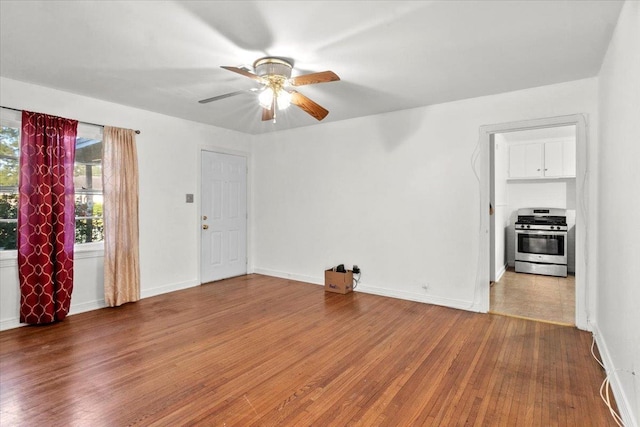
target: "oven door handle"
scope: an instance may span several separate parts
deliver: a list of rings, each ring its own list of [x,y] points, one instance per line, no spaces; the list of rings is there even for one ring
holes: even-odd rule
[[[552,235],[556,236],[566,235],[568,231],[564,230],[560,231],[542,230],[532,230],[516,229],[516,234],[542,235]]]

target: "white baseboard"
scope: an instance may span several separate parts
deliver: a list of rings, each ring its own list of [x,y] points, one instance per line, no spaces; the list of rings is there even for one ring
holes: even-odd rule
[[[146,298],[175,291],[194,287],[200,284],[194,279],[193,281],[182,282],[144,290],[141,291],[141,298]],[[104,300],[98,300],[74,304],[72,299],[72,303],[69,312],[69,316],[106,307]],[[19,322],[19,317],[0,320],[0,331],[11,329],[28,325]]]
[[[69,316],[106,307],[104,299],[101,300],[93,301],[76,304],[72,302],[69,313]]]
[[[324,277],[319,278],[317,277],[303,275],[283,272],[274,270],[259,268],[254,268],[252,273],[287,279],[308,283],[320,285],[324,285]]]
[[[479,307],[471,301],[460,300],[436,296],[432,295],[428,295],[394,289],[375,287],[362,284],[359,284],[355,290],[355,291],[394,298],[436,305],[463,310],[478,312],[480,311]]]
[[[506,271],[508,266],[507,264],[506,264],[502,266],[501,269],[497,272],[495,282],[498,282],[502,277]]]
[[[393,289],[370,286],[360,283],[354,291],[394,298],[419,302],[437,305],[469,311],[480,311],[479,307],[471,301],[466,301],[447,298],[430,295],[421,294]],[[255,268],[254,273],[281,278],[294,280],[319,285],[324,285],[324,277],[318,277],[287,273],[280,271],[259,268]]]
[[[98,300],[75,304],[72,303],[69,311],[68,316],[70,316],[81,313],[98,309],[106,307],[105,306],[104,300]],[[0,331],[1,331],[29,325],[27,324],[19,322],[19,318],[15,318],[5,319],[0,322]]]
[[[167,293],[190,288],[195,287],[200,285],[197,280],[192,280],[188,281],[175,283],[159,287],[152,288],[148,289],[141,289],[141,298],[147,298]]]
[[[593,331],[598,349],[605,367],[606,372],[610,373],[609,376],[609,382],[614,395],[615,400],[618,407],[618,411],[626,427],[638,427],[638,423],[634,416],[633,412],[630,410],[631,406],[631,401],[624,391],[620,384],[619,376],[621,372],[616,370],[616,366],[614,365],[605,339],[602,335],[597,325],[592,325]]]
[[[18,318],[11,318],[9,319],[5,319],[0,321],[0,331],[2,331],[12,329],[23,326],[26,326],[26,324],[20,323]]]

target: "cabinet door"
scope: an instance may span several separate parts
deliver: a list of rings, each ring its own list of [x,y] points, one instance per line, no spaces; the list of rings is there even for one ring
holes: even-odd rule
[[[548,142],[544,144],[544,177],[560,177],[564,175],[563,168],[563,142],[559,141],[557,142]]]
[[[538,143],[529,143],[525,144],[516,144],[510,146],[509,165],[509,178],[534,178],[542,176],[542,169],[541,165],[542,161],[542,144]]]
[[[576,170],[575,151],[575,142],[570,140],[560,141],[546,142],[544,145],[544,177],[575,177]]]
[[[576,144],[574,140],[563,142],[563,172],[565,176],[570,177],[576,177]]]

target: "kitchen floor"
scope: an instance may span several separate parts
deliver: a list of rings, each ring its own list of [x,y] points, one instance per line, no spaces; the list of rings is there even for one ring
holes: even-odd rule
[[[521,317],[561,324],[575,325],[575,276],[570,274],[567,278],[521,273],[516,273],[513,268],[509,268],[498,282],[492,283],[490,294],[490,313]]]

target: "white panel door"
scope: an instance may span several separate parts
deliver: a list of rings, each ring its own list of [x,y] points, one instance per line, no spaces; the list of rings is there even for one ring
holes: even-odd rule
[[[201,167],[201,283],[247,274],[247,252],[246,248],[247,232],[247,210],[246,193],[247,165],[245,157],[211,152],[207,151],[201,151]]]

